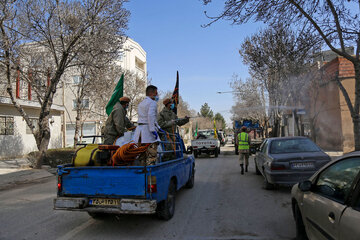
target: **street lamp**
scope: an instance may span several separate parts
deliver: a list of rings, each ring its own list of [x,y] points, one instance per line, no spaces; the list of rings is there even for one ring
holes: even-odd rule
[[[240,91],[222,91],[224,92],[219,91],[216,93],[220,94],[227,93],[240,93]]]

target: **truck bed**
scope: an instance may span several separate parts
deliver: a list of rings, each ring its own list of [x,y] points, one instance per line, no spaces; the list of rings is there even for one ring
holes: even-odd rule
[[[62,178],[62,183],[61,196],[74,197],[78,196],[99,197],[125,197],[130,196],[134,198],[145,198],[146,192],[145,193],[146,175],[144,172],[144,167],[139,166],[127,167],[110,167],[106,166],[98,167],[85,167],[59,166],[58,173]]]
[[[177,136],[175,155],[172,150],[164,150],[158,151],[158,160],[155,165],[141,166],[86,166],[62,165],[58,166],[58,188],[57,197],[54,201],[54,210],[82,211],[86,211],[93,217],[99,214],[109,213],[122,214],[151,214],[156,212],[160,218],[168,220],[173,216],[175,208],[175,192],[184,186],[192,188],[194,184],[195,165],[194,156],[183,154],[183,149],[181,145],[180,137]],[[168,153],[176,158],[172,160],[163,160]],[[162,145],[170,143],[167,141],[161,141]],[[163,145],[161,149],[166,149]]]

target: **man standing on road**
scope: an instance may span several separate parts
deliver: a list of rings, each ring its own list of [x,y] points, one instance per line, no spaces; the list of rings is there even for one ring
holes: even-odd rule
[[[241,129],[241,131],[238,135],[238,144],[239,156],[239,160],[241,169],[241,173],[243,176],[244,172],[244,160],[245,162],[245,171],[248,172],[249,156],[250,143],[250,139],[248,133],[246,133],[247,129],[244,125]]]
[[[163,110],[159,113],[158,122],[161,128],[167,132],[174,134],[176,131],[176,126],[181,126],[189,122],[189,117],[185,116],[185,118],[183,119],[178,119],[177,115],[173,112],[175,105],[170,98],[166,98],[163,102],[164,106]]]
[[[138,106],[138,126],[136,129],[134,136],[134,141],[142,144],[151,144],[148,149],[147,154],[147,165],[154,164],[157,158],[157,146],[158,146],[157,142],[160,140],[157,131],[160,128],[157,122],[157,105],[158,97],[157,86],[149,85],[146,89],[146,97]]]
[[[106,145],[110,145],[114,144],[115,140],[119,137],[123,136],[126,129],[133,128],[134,126],[126,116],[126,111],[129,105],[130,99],[127,97],[121,97],[118,102],[114,105],[113,109],[107,120],[106,120],[104,132],[104,144]]]

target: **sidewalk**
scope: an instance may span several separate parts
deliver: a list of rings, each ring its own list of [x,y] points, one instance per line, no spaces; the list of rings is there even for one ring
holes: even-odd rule
[[[52,169],[44,165],[42,169],[33,169],[29,167],[30,164],[27,158],[16,158],[18,159],[0,160],[0,190],[7,189],[15,185],[30,182],[53,176],[56,174],[56,169]]]

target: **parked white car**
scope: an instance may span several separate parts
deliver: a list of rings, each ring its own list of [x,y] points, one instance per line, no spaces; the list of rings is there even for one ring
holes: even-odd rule
[[[356,240],[360,239],[360,230],[359,226],[360,220],[360,152],[353,152],[327,164],[309,179],[293,186],[292,191],[292,207],[296,225],[296,231],[297,239],[301,239],[318,240],[323,239],[346,240]]]

